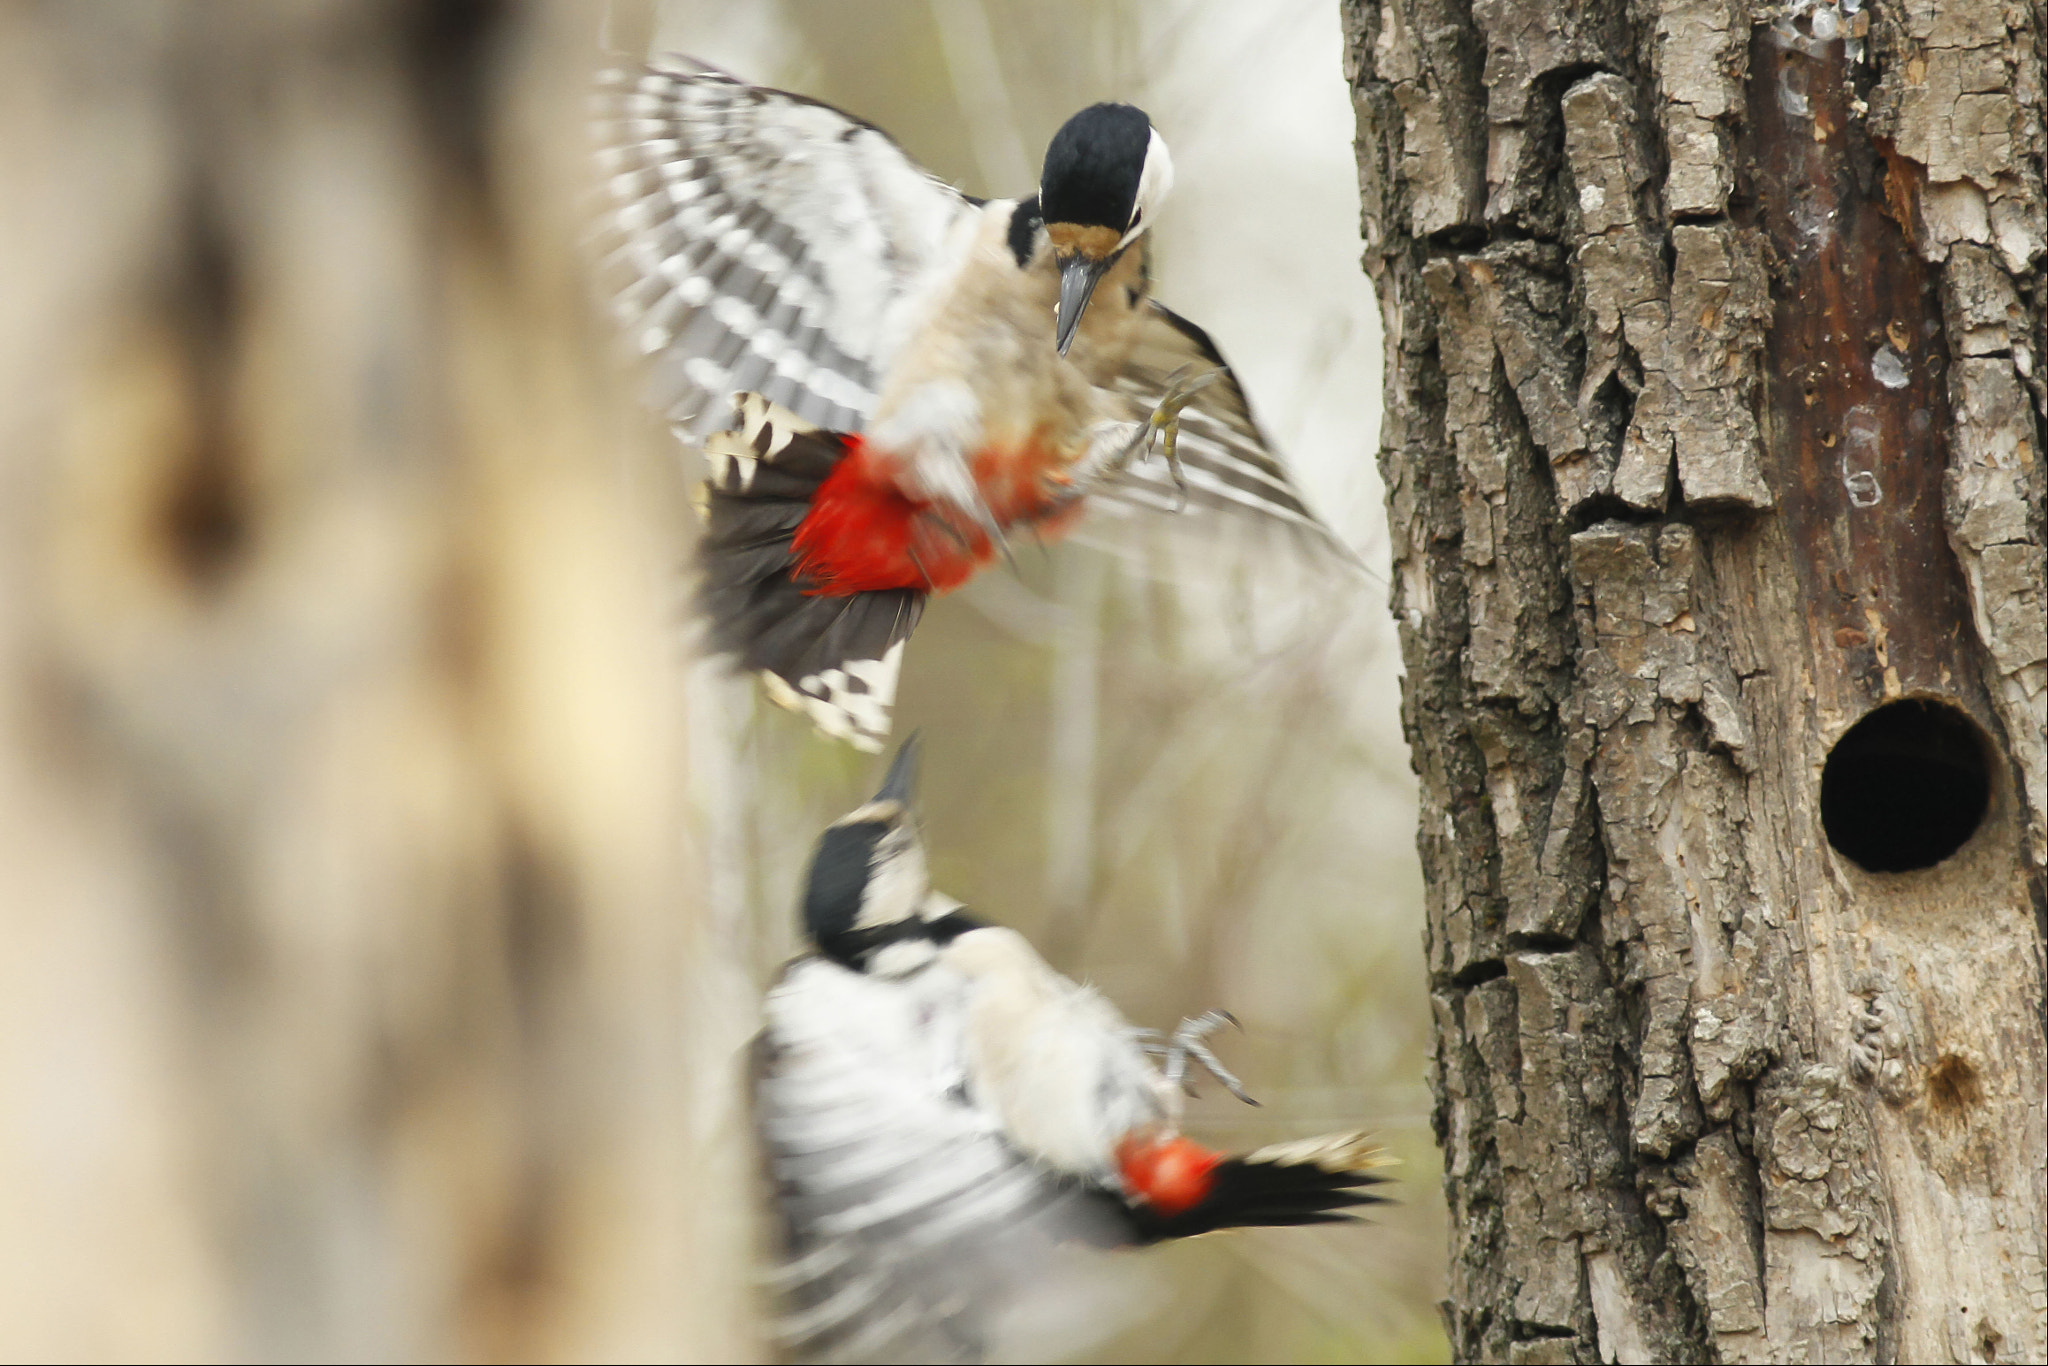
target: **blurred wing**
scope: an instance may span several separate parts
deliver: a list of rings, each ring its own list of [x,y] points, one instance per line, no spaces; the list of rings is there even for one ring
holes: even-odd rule
[[[926,595],[906,588],[835,597],[807,593],[795,577],[791,542],[818,488],[843,456],[845,442],[750,394],[739,395],[737,427],[711,434],[703,443],[710,474],[701,490],[706,532],[698,547],[702,573],[699,603],[709,623],[712,648],[735,655],[743,667],[758,671],[770,698],[809,717],[821,731],[870,752],[879,752],[890,726],[905,641],[920,619]]]
[[[620,324],[639,351],[654,358],[654,400],[686,439],[700,439],[725,418],[733,391],[754,390],[825,429],[858,431],[874,401],[875,377],[888,363],[890,312],[936,257],[951,225],[971,208],[969,201],[916,166],[886,134],[840,111],[789,93],[749,85],[687,57],[671,57],[651,69],[606,71],[599,78],[593,121],[611,209],[601,231],[604,281]]]
[[[1185,500],[1187,510],[1204,509],[1251,516],[1280,524],[1306,544],[1355,562],[1355,555],[1307,509],[1253,417],[1238,381],[1205,330],[1153,301],[1134,354],[1112,386],[1127,398],[1130,420],[1145,420],[1181,367],[1223,367],[1225,374],[1182,409],[1178,451],[1189,486]],[[1155,454],[1136,462],[1103,495],[1119,503],[1155,510],[1181,509],[1183,500],[1162,457]]]
[[[1129,1239],[1100,1197],[1029,1162],[1005,1141],[991,1118],[965,1100],[963,1032],[967,983],[955,973],[933,966],[904,979],[875,979],[814,957],[793,963],[770,992],[756,1058],[755,1121],[774,1181],[786,1246],[775,1277],[785,1310],[777,1326],[786,1349],[799,1360],[920,1361],[981,1360],[997,1325],[1053,1266],[1067,1241],[1116,1242]]]

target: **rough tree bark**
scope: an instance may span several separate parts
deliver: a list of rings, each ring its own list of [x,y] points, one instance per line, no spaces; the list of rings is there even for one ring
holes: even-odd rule
[[[1437,1119],[1453,1226],[1447,1323],[1460,1358],[1514,1361],[2037,1361],[2048,1355],[2043,1026],[2044,767],[2043,478],[2043,7],[1983,0],[1749,6],[1739,1],[1345,0],[1369,269],[1384,301],[1387,371],[1383,450],[1429,906]]]

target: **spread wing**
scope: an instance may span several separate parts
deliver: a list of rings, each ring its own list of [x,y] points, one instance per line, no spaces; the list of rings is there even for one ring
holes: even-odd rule
[[[756,1051],[755,1120],[772,1177],[785,1245],[775,1280],[785,1309],[777,1327],[787,1349],[799,1360],[920,1361],[981,1360],[1004,1321],[1029,1301],[1033,1318],[1053,1312],[1070,1297],[1048,1293],[1048,1282],[1078,1241],[1111,1244],[1131,1237],[1101,1196],[1036,1166],[1005,1142],[992,1118],[966,1100],[963,1033],[966,980],[938,966],[902,979],[877,979],[813,957],[791,964],[766,999],[766,1024]]]
[[[935,258],[950,226],[972,203],[915,165],[887,135],[850,115],[797,95],[750,85],[686,57],[670,57],[647,69],[606,71],[599,78],[593,121],[611,209],[600,229],[604,282],[618,320],[639,350],[653,359],[654,400],[688,441],[699,440],[726,419],[734,391],[753,390],[827,430],[859,431],[875,399],[876,379],[893,350],[894,308]]]
[[[949,229],[975,202],[920,169],[887,134],[850,115],[798,95],[748,84],[687,57],[670,57],[647,69],[614,69],[599,76],[593,121],[610,209],[599,228],[603,283],[624,333],[650,359],[651,399],[692,445],[726,421],[733,392],[753,391],[826,430],[860,432],[876,400],[879,381],[906,331],[905,304],[923,273],[936,264]],[[1350,555],[1304,506],[1252,416],[1236,377],[1226,374],[1183,410],[1179,448],[1189,484],[1186,506],[1275,520],[1310,543]],[[1202,329],[1154,302],[1136,354],[1114,382],[1131,421],[1143,421],[1182,365],[1224,366],[1220,352]],[[1174,510],[1184,502],[1161,460],[1140,461],[1109,492],[1126,506]]]
[[[1114,383],[1133,421],[1146,418],[1180,369],[1220,367],[1226,372],[1182,409],[1178,451],[1188,485],[1185,498],[1158,455],[1135,462],[1105,493],[1116,502],[1151,509],[1203,509],[1271,518],[1298,534],[1302,541],[1351,561],[1356,558],[1305,506],[1252,414],[1246,396],[1213,341],[1203,329],[1153,300],[1135,352]]]

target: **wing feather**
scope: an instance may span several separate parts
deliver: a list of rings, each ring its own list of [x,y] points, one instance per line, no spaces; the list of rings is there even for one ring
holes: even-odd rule
[[[1031,1162],[1006,1142],[992,1117],[969,1103],[962,1088],[967,981],[936,965],[904,979],[873,979],[818,958],[792,963],[769,994],[756,1058],[755,1119],[773,1177],[786,1245],[777,1280],[787,1308],[780,1326],[787,1347],[810,1359],[980,1359],[994,1318],[1050,1266],[1061,1243],[1123,1241],[1097,1196]]]
[[[610,204],[601,258],[617,319],[642,352],[657,357],[655,398],[686,437],[700,440],[725,417],[725,398],[733,390],[757,389],[816,425],[833,430],[860,430],[900,330],[895,313],[971,201],[917,167],[888,136],[857,118],[801,96],[750,85],[688,58],[672,57],[644,70],[613,70],[600,75],[594,119]]]
[[[1182,412],[1178,450],[1189,488],[1184,500],[1162,458],[1136,461],[1102,496],[1133,506],[1154,509],[1186,508],[1255,516],[1282,523],[1304,544],[1349,561],[1355,557],[1305,505],[1252,414],[1245,393],[1207,332],[1153,300],[1135,351],[1114,382],[1132,420],[1144,420],[1167,390],[1173,375],[1187,365],[1223,367],[1223,378],[1198,393]]]
[[[905,327],[905,305],[924,273],[938,263],[948,232],[976,203],[919,168],[890,137],[860,119],[800,95],[751,85],[687,57],[669,57],[643,70],[610,70],[599,77],[594,124],[611,212],[603,226],[601,265],[617,319],[637,349],[652,358],[650,395],[685,440],[697,442],[719,426],[733,391],[753,390],[828,431],[862,431]],[[1184,409],[1179,447],[1191,507],[1276,520],[1312,544],[1350,555],[1301,500],[1258,425],[1233,374]],[[1228,367],[1202,328],[1151,302],[1137,351],[1112,384],[1131,420],[1145,419],[1178,368],[1190,363]],[[1184,500],[1160,460],[1140,462],[1106,492],[1115,501],[1150,509],[1179,507]]]

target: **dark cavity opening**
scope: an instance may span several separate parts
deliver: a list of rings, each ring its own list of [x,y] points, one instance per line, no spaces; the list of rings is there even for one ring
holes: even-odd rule
[[[1926,1076],[1929,1106],[1937,1111],[1958,1112],[1983,1101],[1983,1088],[1976,1069],[1965,1058],[1952,1054],[1943,1054]]]
[[[1917,699],[1883,705],[1854,725],[1834,746],[1822,771],[1821,814],[1826,837],[1836,850],[1860,866],[1873,872],[1903,872],[1932,867],[1955,853],[1974,834],[1990,803],[1990,773],[1985,742],[1976,725],[1959,709],[1939,702]]]

